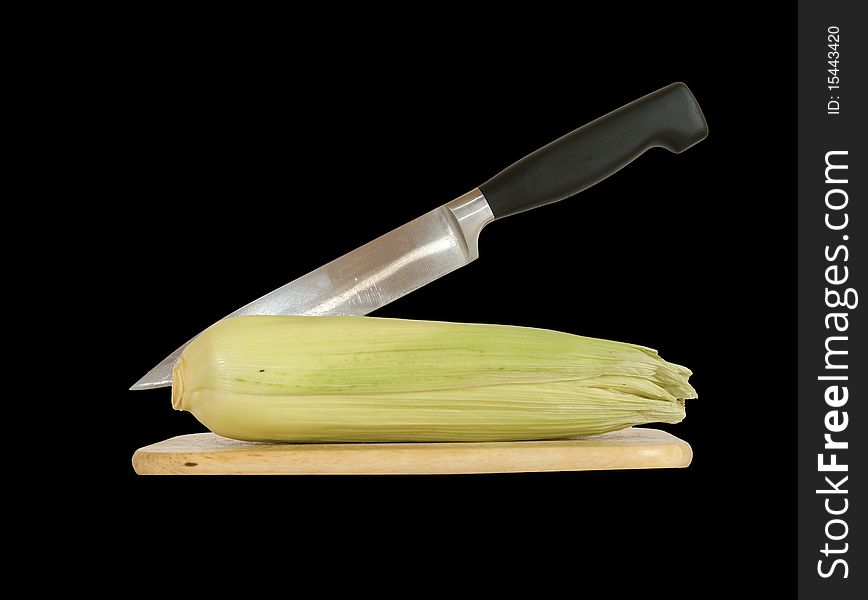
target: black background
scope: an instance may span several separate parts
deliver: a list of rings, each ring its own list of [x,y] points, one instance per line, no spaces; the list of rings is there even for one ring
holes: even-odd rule
[[[795,189],[795,9],[708,7],[583,11],[509,9],[485,17],[438,10],[303,13],[299,11],[79,11],[18,14],[10,23],[9,196],[6,218],[10,281],[5,412],[12,581],[39,589],[276,590],[511,590],[785,593],[795,589]],[[712,130],[708,139],[680,156],[653,149],[618,174],[570,200],[494,223],[482,234],[480,260],[375,313],[381,316],[521,324],[640,343],[694,370],[699,399],[690,402],[684,423],[663,427],[692,443],[696,458],[687,470],[429,477],[139,478],[129,464],[134,449],[173,435],[204,430],[191,415],[172,411],[167,390],[131,393],[127,387],[178,344],[242,304],[476,186],[508,164],[575,127],[657,88],[680,79],[692,87]]]

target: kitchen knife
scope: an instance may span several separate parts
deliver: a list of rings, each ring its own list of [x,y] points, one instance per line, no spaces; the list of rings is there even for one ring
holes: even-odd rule
[[[478,236],[483,227],[492,221],[567,198],[613,174],[651,147],[662,147],[678,154],[706,137],[707,125],[695,98],[684,83],[674,83],[622,107],[562,137],[520,160],[470,192],[251,302],[228,316],[289,314],[294,315],[365,315],[469,263],[478,257]],[[138,390],[171,385],[173,365],[188,344],[184,344],[155,367],[129,389]]]

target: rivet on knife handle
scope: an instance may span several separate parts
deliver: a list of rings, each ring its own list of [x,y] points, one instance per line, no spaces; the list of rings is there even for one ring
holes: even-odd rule
[[[649,148],[662,147],[678,154],[706,137],[708,130],[704,117],[696,100],[684,83],[674,83],[620,108],[558,139],[515,163],[479,187],[497,219],[567,198],[595,184],[628,164]]]

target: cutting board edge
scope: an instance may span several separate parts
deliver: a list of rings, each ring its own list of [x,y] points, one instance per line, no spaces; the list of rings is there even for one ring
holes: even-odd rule
[[[137,449],[132,458],[133,469],[141,475],[445,475],[683,468],[691,465],[693,454],[691,446],[676,436],[653,428],[629,428],[622,431],[595,437],[548,441],[417,444],[340,444],[264,445],[227,440],[213,434],[189,434],[175,437]],[[178,451],[185,444],[195,448]]]

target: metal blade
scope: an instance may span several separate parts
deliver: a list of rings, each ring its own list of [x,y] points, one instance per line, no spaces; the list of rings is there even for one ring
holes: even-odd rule
[[[478,257],[478,237],[482,228],[494,218],[486,199],[477,188],[470,192],[259,298],[227,316],[256,315],[365,315],[469,263]],[[171,386],[173,365],[189,342],[188,341],[156,366],[129,389],[137,390]]]

